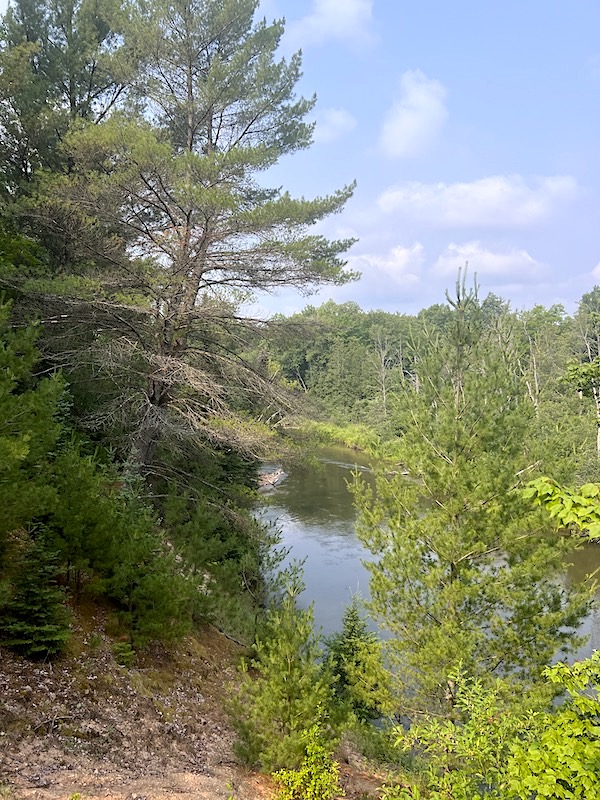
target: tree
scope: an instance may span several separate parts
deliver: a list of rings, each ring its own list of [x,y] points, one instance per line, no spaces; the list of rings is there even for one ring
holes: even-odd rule
[[[125,394],[117,391],[103,412],[103,423],[117,420],[129,437],[131,460],[145,466],[152,462],[159,441],[169,432],[173,441],[201,435],[214,443],[256,448],[261,437],[244,436],[249,426],[237,411],[254,403],[284,402],[271,376],[249,368],[238,355],[241,343],[261,327],[239,315],[239,303],[259,292],[290,285],[304,291],[323,283],[342,283],[352,278],[339,256],[352,241],[330,241],[309,231],[312,224],[341,209],[353,191],[351,185],[325,198],[295,200],[279,189],[267,189],[259,177],[281,157],[309,146],[312,128],[304,120],[314,101],[295,98],[294,87],[300,75],[299,54],[287,61],[274,58],[283,30],[283,23],[252,22],[257,0],[180,1],[154,4],[148,24],[142,23],[142,8],[134,4],[138,23],[130,27],[134,48],[142,49],[148,58],[135,86],[145,113],[137,118],[115,115],[100,124],[73,130],[64,142],[71,166],[68,176],[51,176],[46,187],[46,204],[37,210],[53,223],[67,218],[82,255],[86,253],[93,283],[74,311],[72,298],[64,322],[65,331],[87,318],[91,330],[86,358],[101,362],[101,369],[118,384],[125,372],[131,378]]]
[[[335,678],[334,688],[336,697],[360,721],[371,721],[391,710],[393,705],[389,687],[389,674],[384,665],[382,643],[374,632],[368,630],[365,619],[361,616],[357,601],[353,601],[344,612],[341,630],[326,639],[326,660]]]
[[[52,454],[62,433],[59,415],[64,398],[64,384],[59,376],[37,381],[32,376],[39,359],[39,353],[36,347],[37,329],[33,326],[23,329],[11,329],[9,322],[10,304],[0,302],[0,571],[3,567],[4,553],[13,532],[26,527],[33,519],[47,515],[56,505],[56,492],[51,484]]]
[[[255,647],[255,656],[250,663],[254,677],[246,666],[238,693],[231,701],[230,708],[239,737],[238,751],[247,763],[260,765],[265,770],[298,768],[307,752],[307,732],[317,725],[312,741],[316,738],[331,742],[337,739],[339,732],[332,714],[332,674],[319,664],[321,653],[318,636],[314,633],[312,609],[302,610],[296,607],[296,596],[303,587],[291,585],[287,590],[278,607],[269,611],[263,634],[258,637]]]
[[[581,397],[588,396],[593,397],[596,421],[596,456],[600,460],[600,287],[595,286],[592,291],[583,295],[575,319],[580,336],[580,357],[572,363],[567,371],[567,377],[571,383],[577,390]]]
[[[381,469],[374,490],[364,483],[356,488],[359,536],[375,557],[367,566],[370,570],[371,609],[392,636],[388,644],[402,699],[399,710],[410,715],[430,708],[453,718],[456,686],[449,676],[460,661],[467,675],[487,680],[497,675],[524,686],[537,684],[543,667],[561,647],[568,652],[575,643],[577,624],[589,606],[589,590],[563,588],[559,579],[564,557],[573,544],[549,533],[547,523],[529,508],[515,488],[530,469],[525,451],[531,410],[513,373],[492,340],[489,327],[482,326],[476,291],[467,292],[460,281],[446,332],[420,350],[415,379],[406,379],[397,399],[396,424],[401,434],[394,453],[410,473],[411,479]]]
[[[57,584],[58,568],[55,558],[44,539],[44,535],[39,533],[32,537],[24,536],[17,557],[17,564],[12,566],[16,573],[9,591],[7,601],[0,604],[0,638],[4,645],[30,658],[45,658],[55,656],[63,650],[70,637],[70,616],[64,604],[65,594]]]
[[[126,92],[134,59],[122,36],[125,21],[115,0],[55,0],[51,3],[43,3],[38,0],[16,0],[7,11],[0,30],[0,146],[6,190],[12,197],[25,190],[39,168],[61,169],[67,166],[59,146],[71,122],[81,118],[96,123],[106,117]]]

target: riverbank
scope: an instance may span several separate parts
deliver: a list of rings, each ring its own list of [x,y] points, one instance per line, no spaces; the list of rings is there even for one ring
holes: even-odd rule
[[[96,610],[86,620],[78,619],[68,654],[54,663],[32,663],[3,650],[0,675],[0,781],[8,798],[66,798],[77,794],[83,798],[200,798],[230,798],[234,786],[236,799],[267,798],[271,794],[268,779],[249,772],[238,763],[233,752],[234,735],[223,707],[225,686],[235,678],[240,649],[214,629],[206,627],[198,637],[188,638],[172,650],[156,647],[137,657],[130,667],[119,664],[119,654],[127,651],[105,633],[107,619],[101,610]]]
[[[1,649],[0,653],[0,797],[4,800],[213,800],[269,800],[276,792],[271,778],[244,767],[234,753],[235,736],[223,704],[235,684],[242,648],[209,625],[171,649],[154,646],[128,666],[119,663],[128,649],[105,632],[109,619],[102,609],[93,608],[77,617],[67,655],[53,663],[32,663]],[[346,762],[341,769],[347,799],[364,797],[381,782]]]

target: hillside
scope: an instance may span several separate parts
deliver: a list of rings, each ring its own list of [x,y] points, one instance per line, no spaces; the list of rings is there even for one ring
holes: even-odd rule
[[[233,798],[237,800],[260,800],[272,797],[274,789],[271,780],[240,765],[233,751],[234,735],[223,706],[228,684],[234,681],[241,648],[209,625],[196,637],[187,637],[176,649],[152,648],[130,667],[120,666],[114,656],[120,643],[106,633],[111,618],[100,609],[90,607],[85,614],[79,614],[68,653],[55,663],[31,663],[2,649],[0,672],[0,796],[5,800],[65,800],[76,796],[82,800],[169,800]],[[342,769],[347,797],[365,797],[365,791],[375,788],[379,782],[345,764]]]
[[[129,668],[119,665],[114,655],[114,643],[105,632],[106,618],[102,611],[94,611],[84,622],[79,618],[69,654],[55,663],[30,663],[3,650],[0,674],[0,777],[7,797],[28,798],[65,798],[78,792],[82,798],[215,798],[258,798],[270,796],[265,780],[240,768],[232,752],[233,735],[222,706],[227,683],[236,677],[234,663],[240,649],[214,629],[206,627],[199,638],[188,638],[174,651],[154,648]]]

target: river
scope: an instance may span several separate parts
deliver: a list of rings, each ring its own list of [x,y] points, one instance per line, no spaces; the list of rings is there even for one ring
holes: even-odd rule
[[[321,469],[296,469],[266,495],[269,500],[261,515],[264,520],[275,525],[281,533],[282,545],[291,551],[290,557],[304,561],[304,581],[307,587],[298,602],[302,608],[314,603],[315,623],[326,635],[339,629],[344,609],[355,593],[368,598],[368,572],[362,562],[371,556],[358,540],[355,531],[355,514],[347,483],[357,466],[368,479],[368,460],[361,454],[342,448],[327,448],[320,452]],[[572,554],[565,571],[566,581],[580,581],[600,564],[600,545],[587,544]],[[590,636],[589,642],[576,654],[581,658],[590,654],[593,649],[600,649],[600,606],[582,624],[582,632]]]

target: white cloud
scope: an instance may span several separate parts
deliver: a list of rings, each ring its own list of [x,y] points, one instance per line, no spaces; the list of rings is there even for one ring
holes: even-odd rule
[[[337,140],[355,128],[357,124],[356,119],[347,110],[338,108],[325,109],[318,113],[316,121],[317,123],[315,130],[314,137],[315,142],[329,143]]]
[[[436,139],[444,124],[448,115],[445,105],[446,90],[439,81],[427,78],[420,70],[409,70],[402,75],[400,85],[400,97],[389,110],[385,118],[380,137],[380,146],[384,154],[392,158],[405,158],[419,155],[427,150]]]
[[[471,182],[448,184],[443,183],[429,184],[410,182],[388,189],[379,197],[378,206],[386,213],[399,212],[426,224],[444,227],[481,226],[497,227],[506,226],[524,227],[544,220],[550,216],[556,206],[569,200],[576,194],[577,186],[575,179],[569,176],[555,176],[536,179],[530,187],[520,175],[500,176],[485,178]]]
[[[424,246],[418,242],[409,247],[397,246],[384,255],[368,254],[351,257],[349,261],[349,266],[360,271],[364,280],[371,285],[375,279],[383,281],[387,279],[400,286],[420,282],[422,268],[424,261]]]
[[[312,10],[308,15],[297,21],[289,23],[287,27],[287,37],[294,47],[302,47],[312,44],[320,44],[330,39],[345,40],[353,42],[362,42],[369,41],[371,37],[369,31],[372,15],[373,0],[313,0]]]
[[[462,244],[450,244],[433,265],[433,273],[438,276],[456,276],[459,269],[468,264],[469,273],[484,277],[496,279],[518,278],[520,283],[527,283],[531,281],[539,281],[546,271],[546,267],[540,262],[533,258],[526,250],[513,248],[500,251],[493,251],[486,248],[477,240]]]
[[[591,272],[591,276],[596,280],[600,279],[600,261],[593,269]]]

